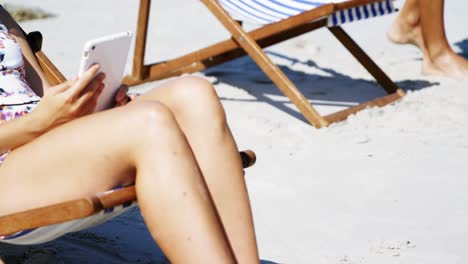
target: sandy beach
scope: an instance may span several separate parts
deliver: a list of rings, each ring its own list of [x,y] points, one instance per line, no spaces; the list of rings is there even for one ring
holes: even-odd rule
[[[257,155],[257,164],[245,171],[253,212],[262,263],[321,264],[457,264],[468,263],[468,95],[468,82],[420,75],[422,55],[415,47],[395,45],[388,41],[385,34],[395,15],[389,16],[343,26],[348,32],[407,94],[400,102],[384,107],[364,110],[344,121],[323,129],[316,129],[308,124],[292,104],[247,56],[197,74],[213,82],[226,110],[229,123],[240,149],[253,149]],[[384,91],[327,30],[321,29],[267,49],[269,55],[314,104],[320,113],[325,114],[383,95]],[[26,32],[40,30],[44,36],[43,50],[68,78],[76,75],[84,42],[89,39],[126,30],[136,31],[138,1],[110,0],[66,0],[4,0],[3,3],[39,8],[53,15],[51,18],[20,22]],[[21,255],[43,248],[53,250],[64,263],[168,263],[153,242],[141,218],[139,211],[135,209],[101,226],[69,235],[46,244],[28,247],[0,245],[0,254]],[[199,1],[172,0],[168,1],[153,1],[146,61],[153,62],[177,56],[203,47],[230,36]],[[446,26],[449,41],[457,52],[468,58],[467,1],[455,0],[446,2]],[[158,82],[132,88],[131,93],[141,93]]]

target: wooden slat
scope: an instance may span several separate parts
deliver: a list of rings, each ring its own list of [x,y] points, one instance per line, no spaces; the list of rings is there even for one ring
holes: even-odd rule
[[[61,223],[72,220],[90,216],[95,213],[95,210],[98,206],[94,204],[92,199],[81,199],[72,201],[26,211],[7,216],[0,217],[0,234],[5,235],[13,234],[23,230],[26,230],[57,223]]]
[[[395,93],[384,96],[358,105],[326,116],[324,117],[330,124],[333,123],[345,120],[349,115],[354,114],[368,107],[371,107],[376,106],[381,107],[393,102],[397,101],[403,97],[404,96],[396,92]]]
[[[48,58],[42,51],[37,51],[35,54],[38,61],[45,74],[51,85],[57,85],[59,84],[67,81],[65,77],[63,75]]]
[[[99,194],[97,196],[103,209],[113,208],[113,207],[132,202],[136,200],[137,199],[136,194],[136,190],[134,185],[132,185],[114,191],[109,193]]]
[[[140,0],[139,12],[137,26],[133,63],[132,78],[136,79],[140,79],[145,78],[147,74],[146,68],[144,66],[145,51],[146,47],[147,35],[147,30],[148,26],[150,9],[151,5],[151,0]]]
[[[329,29],[332,33],[350,52],[366,69],[376,80],[389,94],[399,91],[400,94],[404,92],[398,88],[394,82],[382,71],[379,67],[359,46],[341,27],[334,27]]]

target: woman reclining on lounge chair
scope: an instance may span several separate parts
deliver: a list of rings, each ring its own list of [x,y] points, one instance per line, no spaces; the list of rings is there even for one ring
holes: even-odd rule
[[[447,40],[444,27],[444,0],[406,0],[405,4],[390,30],[388,34],[389,39],[394,42],[400,44],[412,44],[418,47],[423,53],[423,65],[422,70],[423,74],[444,76],[459,79],[463,79],[468,77],[468,61],[454,52],[450,46]]]
[[[82,76],[66,83],[50,87],[21,31],[7,12],[0,5],[0,115],[0,198],[0,216],[16,212],[84,197],[134,182],[141,211],[150,232],[172,263],[259,263],[258,255],[250,206],[238,150],[226,122],[225,113],[212,85],[203,79],[194,77],[187,77],[166,83],[127,104],[126,88],[122,88],[116,97],[116,108],[92,114],[97,99],[103,88],[102,80],[106,77],[101,73],[94,77],[99,71],[99,66],[93,66]]]

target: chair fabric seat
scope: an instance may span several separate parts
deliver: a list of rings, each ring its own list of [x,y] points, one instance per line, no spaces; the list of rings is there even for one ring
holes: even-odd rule
[[[349,1],[337,0],[317,0],[313,1],[303,0],[218,0],[222,7],[236,20],[258,25],[264,25],[280,21],[289,17],[294,16],[313,9],[325,4],[344,2]],[[382,0],[382,1],[338,11],[328,17],[328,27],[338,26],[345,23],[388,14],[394,12],[395,8],[393,4],[393,0]]]
[[[57,224],[46,226],[34,229],[21,231],[15,234],[6,237],[0,235],[0,243],[4,243],[20,245],[30,245],[44,243],[55,239],[68,233],[80,231],[103,223],[119,215],[137,205],[137,201],[131,203],[120,205],[109,209],[103,210],[89,217]]]

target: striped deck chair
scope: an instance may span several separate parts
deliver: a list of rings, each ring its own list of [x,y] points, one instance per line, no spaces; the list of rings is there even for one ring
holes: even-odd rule
[[[145,47],[151,0],[140,0],[140,5],[132,74],[126,77],[124,82],[131,85],[202,70],[239,57],[248,54],[282,92],[290,99],[309,122],[317,128],[327,126],[332,123],[346,119],[349,115],[370,106],[382,106],[400,99],[405,94],[372,60],[352,39],[340,26],[341,24],[388,14],[395,11],[392,0],[355,0],[343,1],[317,0],[313,1],[305,0],[201,0],[231,34],[232,38],[177,58],[148,65],[144,65]],[[331,32],[369,72],[386,91],[388,95],[352,107],[326,116],[321,116],[306,98],[278,67],[270,60],[262,49],[275,44],[322,27],[327,27]],[[243,31],[242,21],[263,25],[261,27],[250,32]]]
[[[131,185],[100,193],[93,196],[43,207],[0,217],[0,243],[4,243],[22,245],[32,245],[47,242],[69,233],[78,231],[95,226],[119,215],[129,209],[137,205],[135,187]],[[48,79],[51,84],[56,85],[67,80],[41,50],[42,42],[42,37],[40,32],[33,32],[28,35],[28,41]],[[251,167],[256,161],[255,153],[249,150],[240,152],[243,168]]]

